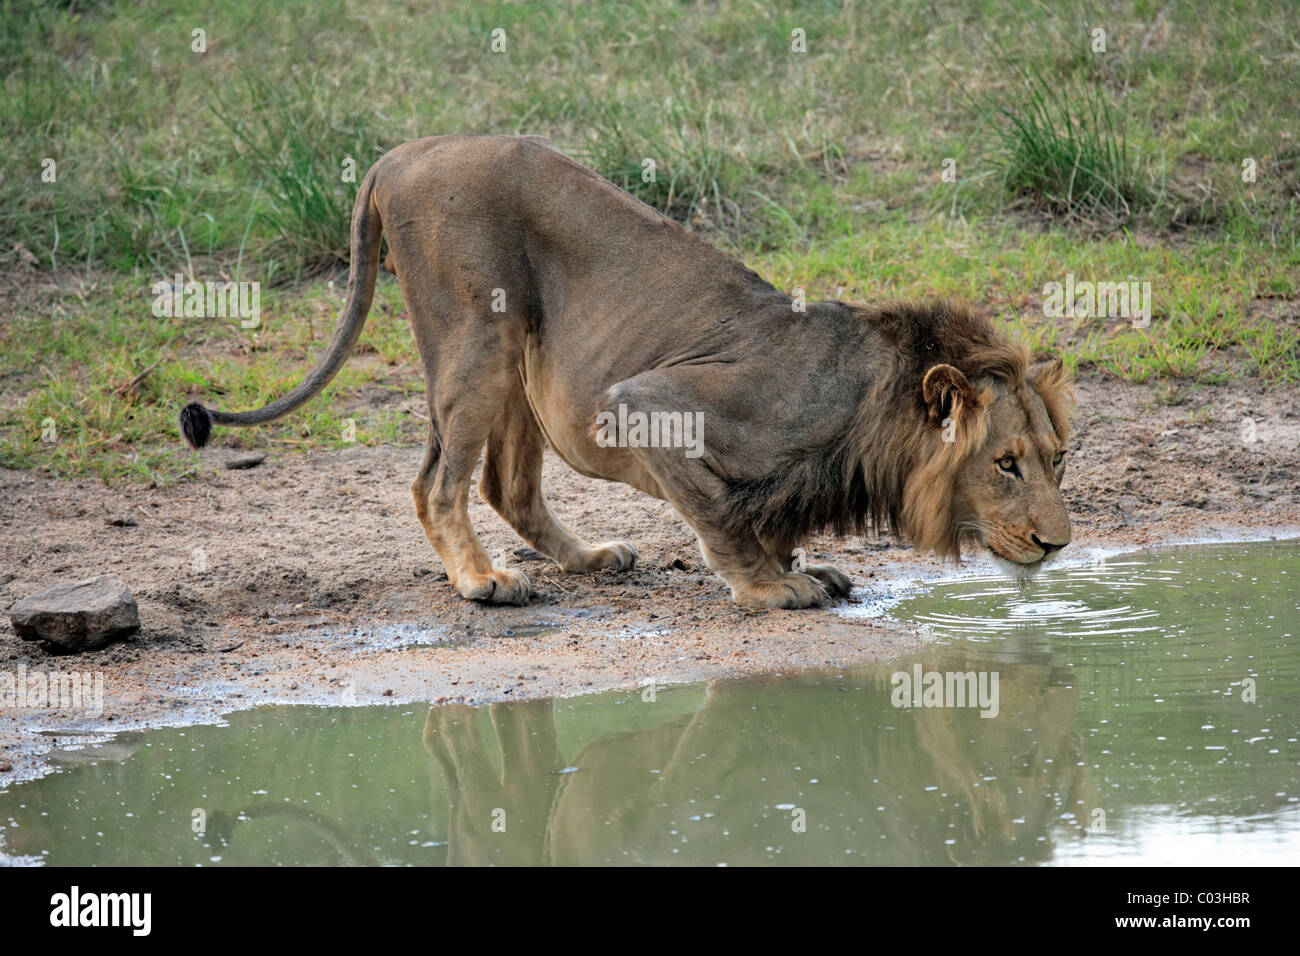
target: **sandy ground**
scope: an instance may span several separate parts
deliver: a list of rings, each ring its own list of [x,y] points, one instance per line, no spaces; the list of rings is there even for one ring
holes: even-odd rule
[[[4,607],[49,584],[110,572],[120,575],[138,598],[142,629],[127,641],[84,655],[54,657],[15,636],[6,614],[0,625],[0,671],[103,673],[106,709],[96,718],[77,712],[0,710],[0,783],[40,772],[45,752],[87,733],[216,719],[223,713],[265,703],[482,702],[629,687],[645,681],[674,682],[875,661],[914,650],[922,635],[872,611],[901,582],[944,573],[944,567],[888,540],[814,540],[807,552],[842,567],[858,585],[848,602],[817,610],[745,612],[733,605],[726,587],[703,566],[691,532],[670,507],[626,487],[584,479],[549,457],[547,491],[556,511],[589,540],[630,539],[640,550],[639,566],[626,574],[568,575],[529,554],[506,524],[473,495],[472,514],[488,552],[529,574],[536,594],[527,608],[484,607],[463,601],[453,592],[414,515],[407,487],[422,455],[419,447],[366,447],[308,455],[276,451],[259,467],[237,472],[222,467],[237,452],[219,447],[206,452],[200,479],[170,488],[107,488],[94,479],[67,482],[38,473],[0,470],[0,600]],[[1270,393],[1253,384],[1193,389],[1176,406],[1160,403],[1153,388],[1088,377],[1078,384],[1079,413],[1064,488],[1075,526],[1075,544],[1064,553],[1219,537],[1295,536],[1300,525],[1300,416],[1295,390]]]

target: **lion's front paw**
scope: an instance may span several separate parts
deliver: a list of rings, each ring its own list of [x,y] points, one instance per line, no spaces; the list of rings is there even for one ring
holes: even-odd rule
[[[634,546],[626,542],[608,542],[583,551],[577,558],[562,565],[563,571],[591,572],[603,570],[625,571],[630,569],[635,565],[638,555]]]
[[[754,581],[739,587],[733,586],[733,596],[740,606],[753,608],[806,608],[820,605],[828,599],[827,589],[819,580],[809,574],[798,572],[787,572],[772,580]]]
[[[852,582],[848,575],[831,565],[809,565],[804,568],[804,572],[820,581],[831,597],[843,597],[848,595],[852,588]]]
[[[530,582],[523,572],[514,569],[492,570],[488,573],[468,573],[461,576],[456,582],[456,589],[465,598],[492,604],[502,604],[523,605],[528,603],[531,592]]]

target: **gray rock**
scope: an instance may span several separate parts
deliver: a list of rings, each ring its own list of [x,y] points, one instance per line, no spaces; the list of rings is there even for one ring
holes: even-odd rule
[[[225,462],[225,467],[230,470],[243,470],[255,467],[263,462],[267,457],[267,453],[262,452],[260,453],[251,453],[232,458]]]
[[[24,640],[41,641],[53,649],[66,652],[77,652],[100,648],[139,629],[138,605],[133,595],[117,575],[102,575],[91,579],[54,585],[19,601],[9,611],[17,635]]]

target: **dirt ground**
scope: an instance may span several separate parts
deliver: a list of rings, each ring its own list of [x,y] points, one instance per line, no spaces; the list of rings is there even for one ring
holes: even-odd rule
[[[589,540],[625,539],[637,544],[641,561],[628,574],[568,575],[529,553],[502,520],[472,495],[472,515],[489,554],[528,573],[536,594],[527,608],[485,607],[457,597],[415,518],[408,487],[422,454],[420,447],[365,447],[308,455],[276,451],[249,471],[223,468],[234,449],[207,450],[200,479],[177,486],[106,488],[96,479],[58,480],[38,472],[0,471],[0,600],[4,607],[52,583],[112,572],[120,575],[138,598],[142,628],[135,636],[101,651],[57,658],[16,637],[6,613],[0,624],[0,669],[103,673],[106,710],[96,719],[79,713],[0,711],[0,783],[40,771],[45,751],[91,732],[216,719],[225,712],[266,703],[482,702],[630,687],[649,680],[665,683],[867,662],[909,652],[923,639],[913,628],[881,618],[872,606],[903,582],[941,574],[946,568],[887,539],[814,540],[807,553],[848,571],[858,585],[848,602],[817,610],[744,612],[732,604],[727,588],[703,566],[690,529],[668,506],[626,487],[582,478],[551,456],[546,465],[547,491],[557,513]],[[1210,538],[1292,536],[1300,532],[1300,420],[1295,391],[1266,391],[1256,384],[1192,388],[1175,405],[1159,401],[1155,388],[1089,376],[1077,385],[1079,411],[1064,488],[1076,535],[1064,558],[1095,548],[1133,547]]]

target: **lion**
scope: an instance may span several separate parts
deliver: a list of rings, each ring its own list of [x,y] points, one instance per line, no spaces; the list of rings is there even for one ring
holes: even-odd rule
[[[1059,488],[1069,436],[1070,384],[1060,359],[1030,367],[1027,350],[998,333],[982,313],[946,302],[875,305],[795,302],[760,276],[536,136],[453,136],[413,140],[383,155],[366,174],[354,205],[347,299],[335,333],[317,366],[290,393],[255,411],[225,412],[190,403],[180,412],[181,433],[192,448],[203,447],[215,425],[253,426],[279,419],[313,398],[335,376],[355,346],[373,299],[383,237],[408,310],[425,377],[431,427],[422,465],[411,486],[416,513],[456,592],[473,601],[520,605],[530,600],[530,581],[520,569],[493,567],[469,520],[467,494],[481,453],[480,494],[530,546],[568,572],[627,571],[638,555],[628,542],[587,543],[553,514],[541,487],[545,446],[582,475],[624,483],[671,504],[696,533],[704,560],[745,608],[808,608],[848,594],[852,581],[833,565],[805,565],[794,549],[816,532],[892,531],[919,549],[954,559],[976,544],[1021,568],[1033,568],[1070,543],[1070,523]],[[687,423],[696,424],[693,444],[684,441]]]

